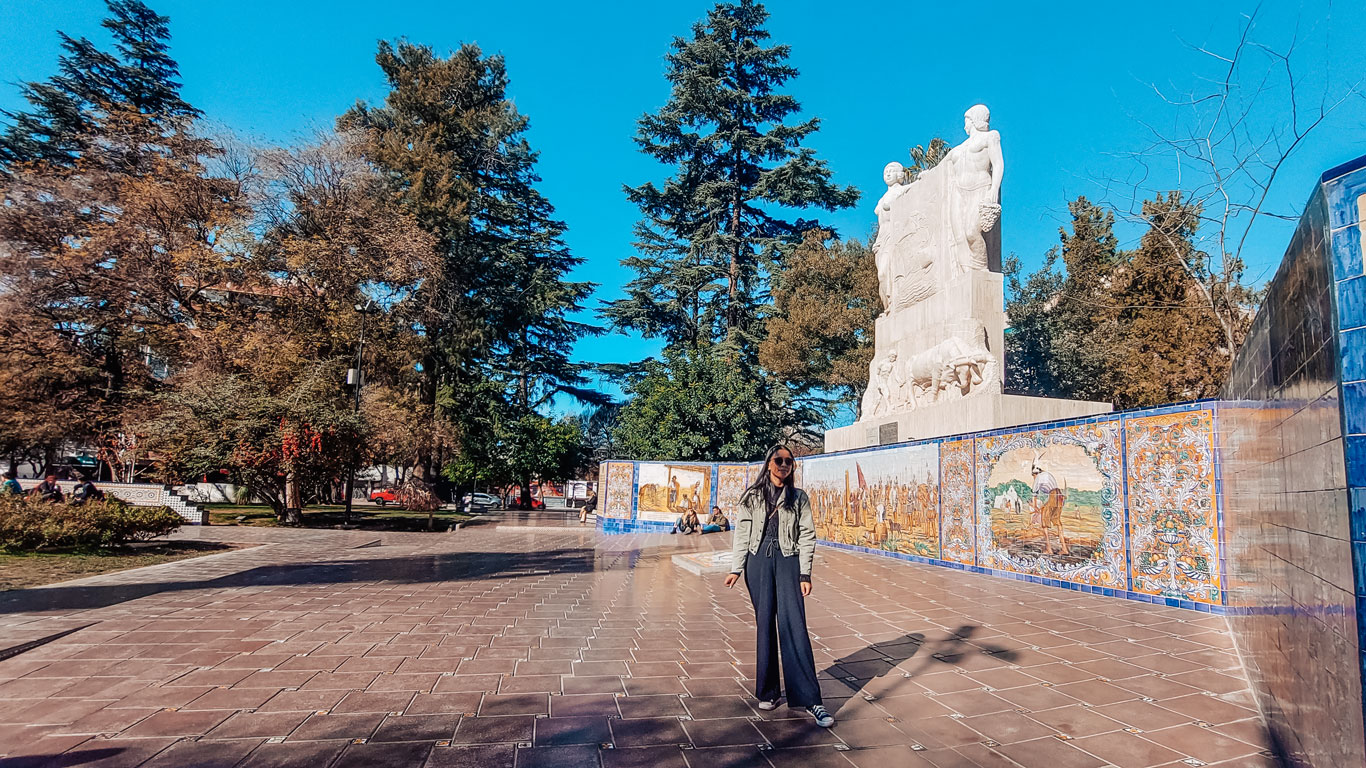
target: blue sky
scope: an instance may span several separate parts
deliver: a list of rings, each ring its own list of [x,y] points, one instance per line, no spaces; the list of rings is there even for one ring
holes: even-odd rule
[[[1067,201],[1079,194],[1103,196],[1099,180],[1127,176],[1136,166],[1125,154],[1146,146],[1148,125],[1169,126],[1175,113],[1153,91],[1186,92],[1219,72],[1195,47],[1229,51],[1253,2],[1151,0],[1143,4],[1058,1],[1046,3],[976,2],[963,22],[947,6],[905,2],[842,3],[783,0],[768,3],[773,40],[789,44],[800,75],[788,88],[823,125],[809,143],[831,164],[836,180],[865,191],[860,207],[823,217],[844,235],[867,236],[885,162],[907,159],[907,149],[938,134],[957,143],[965,108],[980,101],[990,106],[1005,149],[1003,248],[1034,266],[1056,239]],[[468,40],[507,57],[513,98],[531,121],[530,140],[541,153],[543,190],[569,225],[568,243],[586,262],[576,277],[601,283],[598,299],[615,298],[630,275],[618,262],[631,253],[631,230],[637,216],[620,187],[662,177],[665,170],[637,152],[632,141],[636,119],[667,99],[663,58],[674,35],[686,35],[710,2],[479,3],[408,0],[399,3],[155,0],[150,5],[172,19],[173,53],[181,65],[186,97],[211,120],[255,140],[289,143],[325,126],[358,99],[381,100],[385,89],[373,57],[377,40],[404,37],[445,52]],[[1280,46],[1296,33],[1307,90],[1317,96],[1325,79],[1339,85],[1366,72],[1366,2],[1266,2],[1257,25],[1259,40]],[[20,106],[14,82],[49,77],[58,56],[56,29],[102,41],[102,0],[3,0],[0,14],[0,109]],[[1318,172],[1366,153],[1366,98],[1355,97],[1338,111],[1287,165],[1272,201],[1278,210],[1299,210]],[[1252,277],[1266,279],[1280,260],[1290,225],[1269,221],[1254,231],[1247,253]],[[657,350],[652,341],[614,335],[583,342],[580,357],[603,362],[637,360]],[[1175,171],[1159,166],[1151,183],[1173,187]],[[1121,232],[1130,243],[1139,233],[1127,227]]]

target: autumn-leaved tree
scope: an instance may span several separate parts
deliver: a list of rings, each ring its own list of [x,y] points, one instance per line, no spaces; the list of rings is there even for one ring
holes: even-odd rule
[[[801,244],[789,255],[772,291],[773,308],[767,321],[767,335],[759,347],[759,362],[766,370],[791,385],[800,396],[823,402],[832,398],[847,405],[855,405],[868,381],[868,367],[873,355],[873,328],[875,319],[882,312],[874,260],[867,246],[856,240],[835,240],[828,231],[808,230]]]

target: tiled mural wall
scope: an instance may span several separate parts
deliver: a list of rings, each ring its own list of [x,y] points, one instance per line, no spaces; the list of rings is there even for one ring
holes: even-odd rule
[[[810,494],[818,537],[828,545],[1130,599],[1217,612],[1225,607],[1215,444],[1218,403],[1195,403],[1160,409],[1012,429],[961,437],[799,458],[796,483]],[[668,531],[684,509],[717,505],[733,518],[744,488],[758,475],[760,465],[612,461],[609,468],[609,514],[598,524],[608,531]]]
[[[1224,395],[1231,401],[1221,409],[1220,428],[1230,601],[1236,638],[1272,733],[1289,763],[1297,765],[1362,765],[1366,760],[1363,731],[1360,617],[1363,599],[1362,543],[1366,538],[1360,487],[1366,458],[1353,456],[1354,433],[1362,433],[1366,404],[1359,381],[1366,378],[1366,329],[1366,292],[1361,253],[1360,212],[1366,190],[1366,171],[1360,162],[1326,174],[1310,200],[1236,363]]]

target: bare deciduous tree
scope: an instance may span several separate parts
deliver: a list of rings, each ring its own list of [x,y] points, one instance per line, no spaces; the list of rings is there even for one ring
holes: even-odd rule
[[[1135,168],[1129,179],[1105,179],[1106,201],[1119,218],[1151,227],[1143,202],[1174,186],[1200,218],[1195,251],[1182,264],[1220,325],[1229,358],[1241,346],[1259,297],[1246,272],[1245,251],[1256,227],[1266,219],[1295,221],[1300,212],[1276,208],[1274,192],[1290,160],[1345,102],[1362,94],[1362,79],[1338,82],[1329,68],[1315,69],[1305,65],[1303,51],[1317,37],[1296,26],[1281,43],[1264,42],[1273,35],[1258,30],[1259,10],[1242,18],[1237,39],[1228,52],[1206,44],[1189,46],[1205,61],[1205,73],[1197,72],[1198,84],[1190,88],[1150,86],[1169,111],[1170,122],[1164,125],[1140,119],[1152,138],[1145,147],[1123,155]],[[1172,243],[1171,253],[1183,253],[1178,243]]]

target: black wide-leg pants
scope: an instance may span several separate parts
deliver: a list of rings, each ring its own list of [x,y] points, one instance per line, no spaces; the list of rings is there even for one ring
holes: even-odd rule
[[[744,572],[747,586],[755,612],[757,627],[757,654],[756,695],[760,701],[775,701],[780,697],[779,658],[781,650],[782,676],[786,684],[788,706],[794,708],[815,706],[822,703],[806,621],[803,597],[800,592],[800,569],[798,556],[784,556],[776,540],[766,538],[760,545],[759,554],[747,556]]]

